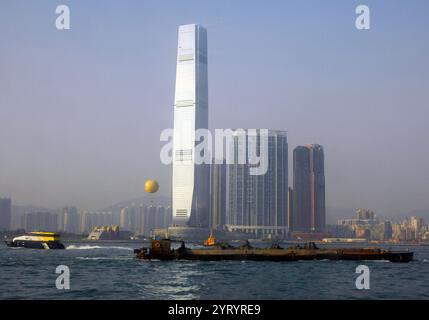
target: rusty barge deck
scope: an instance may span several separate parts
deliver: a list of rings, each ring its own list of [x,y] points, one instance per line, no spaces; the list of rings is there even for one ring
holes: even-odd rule
[[[165,239],[163,240],[153,240],[150,248],[143,248],[134,250],[136,258],[146,260],[198,260],[205,261],[228,260],[282,261],[317,260],[385,260],[393,262],[409,262],[413,260],[413,252],[407,251],[400,251],[400,252],[375,248],[329,248],[323,249],[317,248],[312,242],[303,246],[297,246],[284,249],[278,246],[267,248],[254,248],[247,244],[241,247],[221,246],[215,246],[211,248],[203,249],[194,249],[186,248],[183,241],[179,249],[171,249],[171,240]]]

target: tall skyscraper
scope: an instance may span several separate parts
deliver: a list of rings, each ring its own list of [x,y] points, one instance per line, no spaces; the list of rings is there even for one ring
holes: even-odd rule
[[[294,187],[294,203],[292,224],[294,230],[301,231],[322,231],[325,227],[325,187],[324,164],[324,152],[322,146],[315,144],[304,146],[299,146],[295,148],[294,153],[293,165],[294,171]]]
[[[304,146],[299,146],[294,149],[293,156],[293,179],[294,203],[292,225],[294,231],[311,231],[310,205],[310,178],[309,149]]]
[[[208,213],[209,209],[209,169],[208,164],[195,164],[195,130],[208,128],[208,86],[207,63],[207,34],[205,29],[197,24],[181,25],[178,32],[178,43],[174,115],[173,169],[172,180],[172,189],[173,223],[179,225],[208,227],[209,223]]]
[[[11,199],[9,198],[0,198],[0,231],[3,231],[10,230],[11,226]]]
[[[287,134],[283,131],[279,131],[269,130],[268,137],[268,169],[266,173],[261,175],[251,175],[249,170],[252,165],[248,164],[237,164],[237,157],[241,154],[246,153],[243,148],[249,145],[249,137],[247,133],[245,137],[246,141],[242,141],[240,137],[236,135],[233,138],[233,152],[236,164],[228,164],[228,173],[227,226],[229,230],[255,233],[259,236],[286,236],[287,230],[288,163],[288,151]],[[257,143],[256,141],[258,153],[261,149],[260,137],[258,132]]]

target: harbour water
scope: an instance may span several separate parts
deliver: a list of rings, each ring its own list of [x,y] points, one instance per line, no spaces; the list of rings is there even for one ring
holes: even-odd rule
[[[175,261],[141,261],[133,258],[133,249],[142,246],[138,243],[64,243],[67,250],[35,250],[19,248],[11,249],[0,243],[0,299],[429,299],[429,246],[398,246],[391,249],[404,250],[408,248],[415,252],[415,261],[408,263],[394,263],[382,261],[314,261],[280,262],[227,261],[213,262]],[[355,273],[356,267],[363,264],[370,268],[370,290],[356,290],[355,281],[359,275]],[[70,270],[70,290],[57,290],[55,283],[58,276],[55,272],[57,265],[67,265]]]

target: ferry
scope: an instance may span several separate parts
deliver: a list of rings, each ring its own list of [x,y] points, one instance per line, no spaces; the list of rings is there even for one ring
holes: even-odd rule
[[[60,236],[58,233],[48,232],[29,232],[28,234],[16,237],[11,240],[5,240],[7,247],[19,247],[37,249],[65,249],[64,245],[60,241]]]

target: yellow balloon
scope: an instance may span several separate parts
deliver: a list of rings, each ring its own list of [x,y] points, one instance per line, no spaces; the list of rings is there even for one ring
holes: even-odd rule
[[[145,192],[150,193],[156,193],[158,191],[159,187],[159,185],[157,181],[155,180],[147,180],[145,183],[144,190],[145,188]]]

